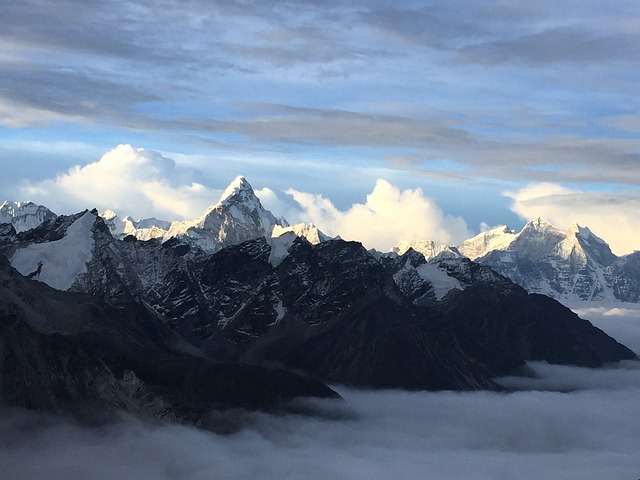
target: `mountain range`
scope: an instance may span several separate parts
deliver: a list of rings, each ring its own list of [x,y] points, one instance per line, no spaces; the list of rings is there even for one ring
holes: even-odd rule
[[[613,254],[607,243],[588,228],[573,224],[565,230],[558,229],[540,217],[526,224],[519,233],[503,225],[481,233],[457,246],[444,245],[427,239],[402,240],[389,252],[371,252],[376,256],[392,254],[402,255],[410,248],[422,254],[427,261],[445,257],[467,258],[490,267],[532,293],[540,293],[562,301],[640,302],[640,251],[619,257]],[[239,175],[227,188],[218,203],[210,207],[199,217],[191,221],[168,221],[151,218],[137,221],[128,216],[121,219],[112,210],[101,213],[115,238],[122,239],[130,235],[140,240],[180,238],[184,242],[211,253],[246,240],[265,237],[274,249],[273,258],[282,257],[294,237],[304,237],[314,245],[331,239],[314,225],[308,224],[289,225],[283,217],[277,218],[263,207],[248,181]],[[29,229],[57,216],[45,207],[29,203],[4,203],[0,208],[0,223],[12,223],[17,232]]]
[[[14,224],[27,225],[39,206],[29,206],[0,226],[0,346],[0,402],[33,408],[69,410],[68,405],[123,409],[137,413],[206,424],[212,410],[228,408],[280,408],[296,396],[336,396],[325,384],[337,383],[374,388],[434,389],[503,389],[493,378],[523,371],[530,360],[594,367],[636,357],[634,353],[548,296],[529,293],[489,263],[496,252],[514,260],[514,270],[526,272],[525,252],[538,262],[531,278],[550,274],[541,263],[556,255],[567,263],[556,263],[558,284],[564,287],[581,275],[585,286],[591,272],[618,286],[623,282],[605,267],[621,264],[604,243],[585,228],[561,232],[538,219],[518,234],[505,229],[487,232],[456,247],[441,247],[431,242],[407,242],[390,252],[367,251],[360,243],[329,238],[312,225],[291,225],[264,209],[247,180],[238,176],[217,203],[192,222],[133,221],[129,216],[120,222],[113,212],[82,211],[74,215],[50,215],[35,227],[20,231]],[[627,258],[621,271],[634,271]],[[598,298],[594,285],[589,298]]]

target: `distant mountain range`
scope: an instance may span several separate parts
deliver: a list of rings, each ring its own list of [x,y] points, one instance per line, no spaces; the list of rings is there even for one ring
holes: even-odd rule
[[[422,254],[428,262],[435,258],[454,257],[465,257],[488,266],[521,286],[531,293],[539,293],[564,301],[607,301],[640,302],[640,252],[618,257],[612,253],[607,243],[585,227],[574,224],[564,231],[539,218],[530,222],[518,233],[502,225],[480,234],[456,246],[442,245],[427,239],[403,240],[389,252],[371,252],[376,255],[403,254],[410,248]],[[265,237],[274,249],[285,255],[287,245],[296,237],[305,237],[312,245],[331,239],[312,224],[302,224],[290,226],[284,218],[277,218],[263,207],[245,177],[237,177],[227,188],[218,202],[193,221],[168,221],[151,218],[137,221],[128,216],[121,219],[111,210],[101,214],[115,238],[122,239],[130,235],[140,240],[179,238],[184,242],[210,253],[247,240]],[[5,203],[0,208],[0,223],[12,223],[18,233],[29,229],[57,216],[45,207],[29,203]]]
[[[528,279],[557,279],[547,285],[589,293],[590,300],[621,292],[622,278],[627,279],[626,293],[633,291],[632,277],[615,276],[609,266],[620,265],[621,272],[634,271],[629,257],[616,258],[603,241],[579,226],[562,233],[539,219],[517,234],[505,228],[489,231],[454,248],[427,242],[405,242],[391,252],[368,251],[359,243],[329,238],[312,225],[290,225],[264,209],[247,180],[238,176],[219,201],[193,222],[134,221],[127,216],[121,221],[111,212],[83,211],[71,216],[57,216],[34,204],[8,204],[0,232],[0,272],[0,403],[65,411],[81,405],[120,409],[203,424],[212,408],[279,408],[296,396],[333,396],[325,382],[380,388],[431,389],[501,389],[494,377],[521,372],[528,360],[596,367],[637,355],[548,296],[527,293],[490,263],[493,254]],[[596,279],[612,286],[598,290]],[[19,229],[14,226],[37,224],[36,228]]]
[[[421,253],[429,260],[441,255],[460,256],[488,266],[521,286],[531,293],[540,293],[562,301],[619,301],[636,303],[640,301],[640,251],[620,257],[613,254],[608,244],[588,229],[574,223],[564,232],[542,219],[538,218],[526,224],[519,233],[504,226],[497,227],[467,240],[457,247],[449,247],[422,241],[402,242],[397,250],[401,252],[410,247]]]

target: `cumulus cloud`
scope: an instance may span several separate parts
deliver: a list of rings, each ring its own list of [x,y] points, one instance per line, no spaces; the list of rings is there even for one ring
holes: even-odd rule
[[[447,215],[420,189],[401,190],[387,181],[379,178],[373,190],[366,198],[366,202],[353,204],[347,211],[339,210],[329,199],[317,194],[306,193],[291,189],[286,192],[298,203],[302,210],[300,215],[308,222],[314,223],[323,231],[332,236],[338,235],[347,240],[356,240],[361,242],[367,247],[386,251],[404,239],[416,239],[431,240],[446,244],[457,244],[471,235],[466,223],[462,218]]]
[[[98,161],[82,166],[76,166],[54,178],[23,185],[20,190],[20,196],[45,205],[57,212],[69,213],[95,207],[101,210],[110,209],[139,218],[154,216],[171,220],[196,218],[209,205],[216,202],[219,197],[219,191],[214,191],[195,181],[196,172],[179,166],[171,159],[164,156],[157,152],[127,145],[120,145],[102,156]]]
[[[535,183],[513,192],[508,192],[504,194],[512,199],[511,209],[523,218],[529,220],[540,216],[560,228],[564,228],[574,222],[587,227],[610,244],[613,252],[617,254],[627,254],[639,249],[640,227],[638,212],[640,212],[640,195],[633,193],[588,192],[570,189],[554,183]]]

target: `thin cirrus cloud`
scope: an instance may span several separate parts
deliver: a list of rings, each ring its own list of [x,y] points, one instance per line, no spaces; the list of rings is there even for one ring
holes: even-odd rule
[[[0,459],[6,478],[34,479],[45,478],[54,480],[72,478],[156,480],[245,479],[269,480],[286,478],[370,480],[404,478],[544,479],[591,480],[606,478],[637,478],[640,467],[640,424],[630,420],[640,417],[640,368],[631,364],[604,370],[534,365],[541,378],[512,386],[525,389],[511,393],[479,392],[435,392],[361,391],[338,387],[345,401],[309,401],[305,407],[318,415],[270,415],[265,413],[231,412],[232,419],[245,426],[231,435],[218,435],[186,426],[163,423],[146,423],[124,416],[117,421],[86,427],[61,418],[5,407],[0,411]],[[607,308],[599,312],[589,311],[589,318],[602,328],[616,327],[622,341],[636,337],[638,310],[628,310],[624,316],[609,317]]]

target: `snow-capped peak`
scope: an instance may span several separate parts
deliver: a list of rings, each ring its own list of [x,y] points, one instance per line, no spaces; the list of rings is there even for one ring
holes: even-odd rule
[[[204,250],[214,252],[228,246],[264,236],[269,238],[274,227],[286,223],[279,220],[269,211],[264,208],[247,180],[242,176],[237,176],[225,190],[218,203],[210,207],[199,217],[193,221],[179,222],[173,222],[163,237],[165,241],[175,237],[182,237],[196,244]]]
[[[562,233],[559,229],[552,224],[541,217],[535,219],[528,222],[523,228],[519,235],[536,232],[533,234],[538,235],[555,234]]]
[[[45,221],[53,219],[57,217],[57,215],[44,206],[36,204],[30,201],[24,202],[14,202],[4,201],[0,207],[0,223],[11,223],[17,232],[29,230],[38,226]]]
[[[472,260],[479,258],[494,250],[506,250],[516,238],[517,234],[511,229],[505,225],[501,225],[479,234],[465,241],[457,247],[459,252]]]
[[[596,235],[587,227],[583,227],[579,225],[574,221],[567,230],[567,235],[574,235],[579,238],[588,243],[594,242],[596,243],[609,245],[605,241]]]
[[[581,227],[574,221],[567,230],[566,235],[568,240],[577,245],[576,248],[582,251],[584,255],[589,257],[595,262],[603,266],[607,266],[613,263],[618,258],[612,253],[608,244],[602,239],[596,235],[587,227]]]
[[[396,246],[390,250],[398,255],[402,255],[410,249],[411,249],[423,255],[426,261],[428,261],[445,252],[449,253],[453,256],[459,256],[458,252],[454,250],[449,246],[444,244],[440,244],[433,241],[419,240],[403,240]]]
[[[229,184],[222,194],[218,203],[218,204],[222,204],[228,201],[234,197],[238,197],[249,198],[255,194],[252,187],[243,175],[239,175]]]
[[[284,225],[274,225],[271,235],[274,239],[290,232],[296,235],[295,236],[304,238],[312,244],[318,244],[330,240],[331,238],[318,229],[318,227],[313,224],[300,223],[292,226]]]

